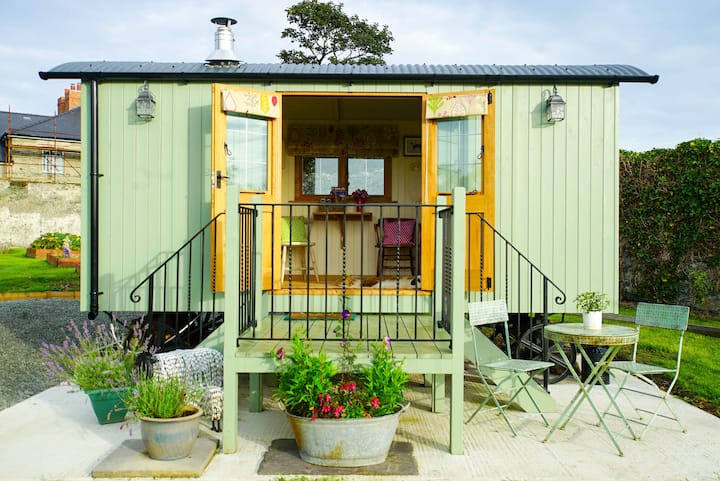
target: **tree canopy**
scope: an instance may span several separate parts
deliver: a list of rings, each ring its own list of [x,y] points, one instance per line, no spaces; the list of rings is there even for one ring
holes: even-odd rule
[[[355,15],[349,16],[343,11],[343,3],[324,2],[316,0],[304,0],[286,9],[287,19],[291,26],[283,30],[280,38],[289,38],[292,43],[297,45],[298,49],[282,50],[277,56],[285,63],[308,64],[350,64],[381,65],[386,63],[382,56],[392,53],[391,43],[394,39],[386,24],[382,28],[376,23],[371,23]]]

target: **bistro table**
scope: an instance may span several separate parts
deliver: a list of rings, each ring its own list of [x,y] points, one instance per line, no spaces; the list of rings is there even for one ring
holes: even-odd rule
[[[607,387],[602,377],[622,346],[634,344],[637,340],[638,336],[637,330],[630,327],[611,325],[605,325],[599,329],[585,329],[581,323],[562,323],[544,326],[544,337],[553,341],[579,388],[574,397],[562,413],[545,438],[544,442],[548,441],[557,428],[563,429],[574,415],[584,400],[588,402],[621,456],[623,453],[613,433],[608,427],[589,394],[596,383],[600,385],[607,396],[633,438],[637,437]],[[591,370],[589,374],[583,382],[575,367],[575,360],[569,360],[562,346],[563,342],[576,345],[583,359]],[[607,350],[598,361],[594,362],[585,350],[585,346],[607,346]]]

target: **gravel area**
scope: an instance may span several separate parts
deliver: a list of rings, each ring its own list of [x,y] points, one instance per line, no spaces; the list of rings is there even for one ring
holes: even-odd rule
[[[58,383],[48,378],[38,349],[43,342],[60,344],[65,336],[63,329],[71,320],[82,322],[87,320],[87,313],[80,312],[79,300],[51,299],[34,299],[26,300],[0,302],[0,410],[12,406]],[[94,322],[109,322],[108,316],[101,313]]]

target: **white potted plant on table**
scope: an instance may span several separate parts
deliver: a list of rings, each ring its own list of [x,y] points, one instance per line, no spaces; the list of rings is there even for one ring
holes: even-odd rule
[[[609,297],[605,294],[594,291],[589,291],[578,294],[575,301],[578,311],[582,313],[584,329],[600,329],[602,326],[602,311],[610,305]]]

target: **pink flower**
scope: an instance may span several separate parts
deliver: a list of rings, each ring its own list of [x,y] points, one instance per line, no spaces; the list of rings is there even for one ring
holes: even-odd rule
[[[391,341],[390,337],[386,336],[385,338],[384,336],[385,349],[388,350],[391,348]]]
[[[276,355],[278,360],[282,361],[284,358],[284,349],[281,347],[277,350]]]
[[[379,398],[375,397],[371,400],[371,407],[376,409],[377,408],[380,406]]]

